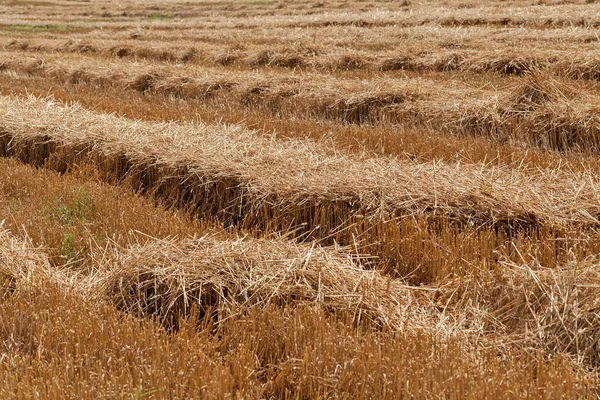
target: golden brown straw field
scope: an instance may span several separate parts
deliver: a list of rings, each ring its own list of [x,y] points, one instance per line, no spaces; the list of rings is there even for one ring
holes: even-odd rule
[[[0,0],[0,399],[65,399],[511,399],[600,398],[600,3],[592,0],[310,0],[178,1]]]

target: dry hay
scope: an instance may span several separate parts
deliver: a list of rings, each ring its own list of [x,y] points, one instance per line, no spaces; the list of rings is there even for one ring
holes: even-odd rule
[[[117,191],[133,189],[202,218],[217,219],[232,231],[218,236],[147,241],[135,246],[111,244],[84,260],[96,260],[84,272],[52,270],[41,252],[0,232],[0,334],[5,339],[0,354],[0,391],[10,398],[29,391],[53,399],[68,387],[70,397],[119,397],[118,388],[158,382],[165,397],[335,398],[435,397],[458,398],[584,397],[597,395],[598,337],[598,263],[584,257],[597,253],[600,216],[597,170],[574,164],[575,157],[544,150],[583,151],[593,160],[600,147],[598,87],[587,80],[598,79],[594,29],[600,22],[588,5],[568,4],[471,4],[450,0],[441,6],[429,2],[254,2],[235,4],[211,1],[184,5],[171,1],[124,5],[130,8],[120,16],[93,3],[54,4],[52,8],[25,8],[31,1],[12,1],[2,7],[0,43],[9,43],[0,54],[3,92],[22,84],[24,92],[43,80],[65,91],[88,91],[91,105],[117,98],[122,91],[150,114],[165,102],[204,109],[193,117],[214,112],[231,121],[249,111],[257,116],[247,124],[277,130],[274,118],[289,118],[288,130],[336,130],[351,137],[344,124],[376,124],[392,143],[407,139],[397,128],[435,129],[420,148],[447,146],[440,134],[455,133],[453,148],[477,146],[461,135],[481,136],[495,141],[481,146],[479,162],[466,161],[456,150],[431,152],[456,161],[436,161],[436,155],[390,158],[361,153],[361,143],[350,153],[307,140],[289,140],[237,126],[141,122],[88,111],[77,105],[64,106],[47,99],[0,97],[0,154],[65,173],[73,170],[120,185]],[[542,147],[520,165],[522,154],[498,143]],[[540,44],[538,51],[519,50],[533,43]],[[234,236],[238,229],[250,232],[244,239]]]
[[[457,319],[456,324],[466,329],[486,335],[494,335],[506,345],[516,344],[521,347],[532,349],[545,349],[553,354],[569,354],[579,363],[594,367],[600,364],[598,353],[600,342],[600,268],[597,260],[586,260],[572,263],[558,268],[547,268],[535,261],[521,264],[505,262],[494,271],[479,271],[470,276],[447,282],[446,286],[440,292],[438,303],[444,305],[444,310]]]
[[[0,225],[0,298],[4,297],[11,294],[16,290],[28,290],[32,288],[38,288],[49,282],[61,287],[66,287],[70,285],[69,282],[68,274],[58,269],[52,268],[45,253],[40,249],[35,249],[29,241],[17,239],[11,235]]]
[[[414,218],[428,223],[447,221],[460,228],[479,225],[511,232],[505,237],[512,237],[519,231],[532,233],[543,227],[547,238],[574,229],[597,227],[600,203],[595,191],[597,183],[593,173],[504,167],[488,167],[477,164],[426,163],[384,159],[364,159],[343,153],[334,153],[320,145],[307,141],[278,141],[242,128],[185,124],[152,124],[89,112],[77,106],[63,107],[38,99],[18,100],[5,97],[0,99],[3,114],[0,154],[16,157],[33,165],[44,166],[64,172],[75,166],[91,165],[110,181],[124,182],[172,206],[185,209],[201,217],[218,218],[225,226],[250,230],[255,233],[282,232],[301,240],[317,240],[322,244],[338,243],[378,256],[371,261],[398,277],[412,276],[412,282],[428,282],[456,268],[427,262],[416,270],[404,253],[408,225],[401,220]],[[434,225],[444,230],[448,222]]]
[[[587,173],[519,169],[435,162],[430,163],[372,158],[365,160],[343,153],[335,154],[315,142],[290,140],[276,141],[239,127],[209,126],[194,124],[152,124],[89,112],[75,105],[66,107],[33,98],[26,100],[2,97],[0,103],[3,114],[1,150],[3,155],[13,155],[35,165],[48,165],[63,171],[78,162],[92,162],[104,173],[137,179],[142,188],[169,197],[175,204],[192,206],[199,212],[223,215],[230,224],[237,218],[251,218],[251,223],[258,223],[267,205],[273,210],[312,215],[306,209],[313,206],[336,210],[340,217],[313,215],[321,221],[310,226],[323,225],[335,230],[357,212],[380,218],[431,213],[466,222],[471,221],[563,227],[571,224],[596,225],[600,204],[595,193],[596,179]],[[308,217],[296,220],[307,222]]]
[[[435,129],[447,133],[464,134],[488,137],[498,141],[570,152],[574,151],[597,153],[600,148],[600,121],[597,116],[599,106],[595,95],[597,91],[592,84],[579,83],[575,85],[580,94],[574,97],[556,96],[556,87],[567,93],[572,82],[565,78],[558,78],[548,71],[530,73],[515,85],[494,89],[471,89],[467,83],[456,80],[444,82],[437,79],[409,78],[394,80],[379,77],[363,81],[342,79],[309,73],[303,78],[275,71],[236,71],[214,68],[187,68],[181,73],[173,73],[169,66],[113,62],[100,69],[85,58],[71,60],[67,63],[51,60],[56,57],[25,59],[11,55],[0,63],[3,73],[36,77],[41,76],[71,85],[83,84],[91,87],[130,90],[193,100],[203,100],[216,107],[242,107],[269,115],[313,119],[324,119],[350,124],[398,124],[402,127]],[[542,104],[533,104],[527,96],[551,96]],[[510,61],[501,68],[518,68]],[[453,59],[443,61],[442,69],[446,68]]]
[[[577,83],[558,78],[546,72],[533,74],[520,82],[509,95],[500,100],[498,111],[500,118],[500,125],[508,125],[512,119],[517,127],[530,137],[529,141],[539,146],[562,151],[578,150],[597,153],[600,143],[598,111],[600,106],[589,84]]]
[[[337,49],[329,43],[317,46],[305,44],[297,46],[275,46],[268,44],[256,44],[242,48],[224,43],[198,44],[188,39],[188,45],[183,44],[176,46],[159,42],[152,46],[131,40],[99,39],[94,40],[84,39],[63,41],[50,39],[32,40],[11,39],[4,44],[4,49],[26,51],[30,53],[71,53],[168,63],[190,63],[209,66],[235,66],[247,68],[268,67],[278,67],[295,69],[332,71],[341,70],[387,71],[404,70],[424,72],[429,71],[470,71],[480,73],[493,72],[503,75],[521,75],[549,69],[558,74],[585,79],[598,79],[598,68],[593,53],[582,55],[558,46],[550,46],[538,49],[533,54],[519,51],[499,40],[494,51],[480,49],[486,39],[478,38],[483,43],[472,44],[474,48],[443,50],[438,49],[445,38],[439,37],[433,44],[412,37],[416,50],[400,52],[385,48],[366,52],[355,45],[353,49]],[[387,31],[373,33],[383,36]],[[474,35],[481,34],[475,30]],[[450,35],[455,32],[445,32]]]
[[[547,73],[536,73],[521,80],[511,91],[507,98],[503,99],[500,107],[504,113],[530,113],[549,104],[560,102],[578,101],[585,100],[585,92],[573,85],[560,80]]]
[[[378,271],[366,271],[347,253],[314,245],[301,245],[279,240],[256,239],[220,240],[207,236],[200,239],[174,240],[157,240],[142,246],[116,250],[100,264],[90,286],[90,295],[108,299],[118,308],[139,316],[156,318],[170,327],[176,327],[180,319],[195,314],[201,318],[209,314],[219,321],[257,305],[264,307],[271,304],[280,306],[310,304],[339,316],[346,314],[357,324],[364,320],[379,326],[407,332],[434,326],[433,314],[427,310],[431,289],[409,287],[399,281],[382,276]]]

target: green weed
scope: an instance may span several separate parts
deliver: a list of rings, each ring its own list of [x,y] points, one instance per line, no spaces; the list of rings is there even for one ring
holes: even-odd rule
[[[173,14],[153,14],[149,16],[149,20],[152,21],[159,21],[170,22],[173,20],[174,16]]]
[[[74,28],[68,25],[25,25],[15,24],[13,25],[6,25],[1,28],[0,29],[12,31],[24,31],[22,32],[31,31],[66,31]]]
[[[133,400],[137,400],[146,397],[150,396],[158,392],[158,389],[147,391],[145,393],[141,385],[140,387],[137,388],[136,393],[129,393],[129,399]]]
[[[83,249],[78,245],[75,235],[72,233],[66,233],[63,238],[60,248],[60,255],[65,259],[67,264],[70,264],[76,260],[80,258],[81,254],[83,253]]]
[[[72,225],[76,223],[84,223],[89,220],[94,210],[94,205],[91,196],[86,192],[85,188],[80,188],[70,203],[66,203],[61,199],[57,199],[54,205],[47,207],[45,211],[47,216],[51,219],[58,221],[61,225]]]

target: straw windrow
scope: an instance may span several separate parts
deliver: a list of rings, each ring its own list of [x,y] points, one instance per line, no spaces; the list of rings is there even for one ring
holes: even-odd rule
[[[34,165],[45,165],[63,171],[79,162],[86,161],[95,165],[99,170],[120,180],[127,179],[140,188],[160,195],[180,191],[179,196],[170,196],[175,204],[186,205],[199,213],[221,214],[227,223],[235,223],[266,206],[283,211],[295,205],[300,210],[319,204],[337,205],[341,212],[352,210],[380,218],[427,213],[443,215],[465,222],[544,224],[558,227],[570,224],[596,225],[599,206],[594,192],[595,182],[587,173],[563,175],[561,171],[515,170],[464,164],[430,163],[371,158],[363,160],[348,154],[335,154],[310,141],[283,141],[262,137],[250,130],[233,126],[207,126],[195,124],[153,124],[89,112],[75,105],[66,107],[33,98],[26,100],[2,97],[0,103],[2,114],[2,154],[15,156]],[[323,216],[323,224],[333,228],[340,219]],[[546,201],[549,196],[555,199],[552,203]]]
[[[10,57],[0,63],[0,70],[32,77],[44,77],[68,85],[83,85],[102,89],[109,88],[164,95],[185,100],[201,100],[222,108],[240,107],[262,112],[267,115],[341,122],[347,124],[391,124],[402,128],[434,129],[443,133],[486,137],[492,140],[568,152],[575,151],[596,154],[600,146],[600,124],[596,116],[597,103],[596,89],[590,84],[574,84],[566,78],[558,78],[549,73],[535,73],[518,84],[496,89],[474,89],[459,81],[441,82],[436,79],[408,78],[397,80],[375,78],[364,81],[328,78],[315,74],[304,77],[292,77],[276,72],[262,73],[190,68],[184,74],[174,74],[168,66],[136,65],[115,61],[100,69],[85,58],[70,60],[68,64],[42,58],[26,59]],[[536,82],[543,82],[538,87],[572,88],[570,92],[581,92],[578,96],[553,98],[541,107],[513,110],[520,105],[513,102],[522,90],[536,86]],[[454,101],[438,101],[447,97]]]
[[[280,240],[242,240],[226,241],[205,237],[198,240],[173,241],[169,240],[155,241],[141,246],[114,252],[98,269],[98,277],[91,287],[90,295],[109,299],[118,308],[140,316],[157,318],[169,327],[176,327],[180,318],[196,312],[201,319],[210,314],[217,321],[257,305],[265,307],[271,303],[280,306],[311,304],[337,315],[347,314],[358,323],[363,319],[383,328],[407,332],[432,326],[434,313],[428,306],[433,289],[409,287],[399,281],[385,277],[375,271],[366,271],[346,253],[313,245],[300,245]]]
[[[552,353],[569,353],[580,363],[597,367],[600,363],[597,348],[598,344],[600,316],[598,260],[594,257],[583,260],[573,260],[569,264],[556,268],[543,267],[536,259],[529,263],[519,263],[505,262],[498,271],[492,272],[481,271],[465,278],[449,281],[437,300],[446,305],[446,310],[457,319],[457,324],[465,329],[486,332],[493,332],[504,338],[507,343],[514,342],[525,348],[543,348]]]
[[[259,137],[253,132],[242,128],[177,124],[152,124],[92,113],[76,106],[64,107],[36,99],[20,100],[3,97],[1,103],[3,115],[0,153],[5,156],[14,156],[28,163],[64,171],[82,164],[90,164],[109,180],[125,181],[136,189],[152,194],[167,204],[187,209],[199,216],[216,216],[227,226],[269,232],[291,232],[297,236],[356,246],[394,265],[402,259],[401,226],[396,219],[410,217],[431,219],[442,218],[462,225],[479,224],[504,229],[526,229],[544,226],[549,229],[562,230],[571,226],[596,227],[600,208],[594,189],[597,184],[589,173],[570,174],[554,171],[536,171],[489,168],[478,165],[459,165],[374,159],[362,160],[349,155],[331,153],[312,142],[282,141]]]

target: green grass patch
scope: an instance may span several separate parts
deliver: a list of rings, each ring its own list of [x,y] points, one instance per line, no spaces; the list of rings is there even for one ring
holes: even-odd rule
[[[34,31],[36,32],[41,31],[66,31],[71,30],[77,28],[67,25],[26,25],[14,24],[12,25],[4,25],[0,26],[0,30],[11,31],[19,31],[23,32]]]
[[[63,239],[61,243],[60,250],[60,254],[65,260],[67,265],[75,262],[81,259],[83,254],[84,250],[77,241],[74,233],[69,232],[64,234]]]
[[[148,17],[150,21],[159,21],[170,22],[173,20],[174,16],[173,14],[153,14]]]
[[[128,398],[132,400],[137,400],[145,398],[151,396],[159,391],[160,390],[156,389],[148,391],[144,391],[142,386],[141,386],[139,387],[138,387],[135,393],[130,392]]]
[[[45,217],[56,222],[60,225],[65,228],[62,238],[58,247],[58,252],[65,265],[69,265],[73,267],[79,267],[84,258],[86,247],[84,240],[86,228],[92,221],[94,210],[94,206],[91,195],[87,192],[85,188],[80,187],[72,196],[68,201],[63,198],[56,199],[53,204],[45,208]]]
[[[63,225],[73,225],[77,223],[83,224],[90,219],[94,210],[93,200],[83,187],[74,195],[72,202],[66,202],[62,199],[57,199],[55,204],[46,208],[45,213],[47,217],[58,222]]]
[[[11,30],[22,31],[39,30],[37,26],[23,25],[11,25],[7,27]]]

